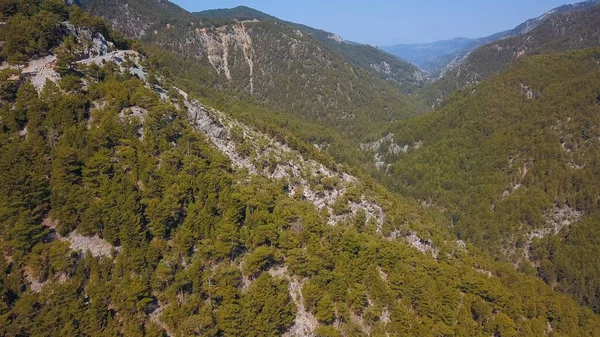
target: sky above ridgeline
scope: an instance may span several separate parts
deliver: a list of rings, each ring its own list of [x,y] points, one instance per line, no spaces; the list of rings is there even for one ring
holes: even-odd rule
[[[192,12],[210,9],[235,7],[239,5],[248,6],[285,20],[303,24],[335,33],[347,40],[379,46],[384,46],[405,43],[413,43],[430,42],[458,37],[482,37],[513,28],[527,19],[536,17],[553,8],[565,4],[580,1],[556,0],[170,0],[185,9]]]

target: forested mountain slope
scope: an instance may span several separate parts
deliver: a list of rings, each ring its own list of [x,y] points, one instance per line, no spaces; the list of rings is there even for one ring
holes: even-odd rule
[[[151,0],[87,0],[81,2],[82,6],[95,14],[102,16],[112,23],[113,27],[127,36],[137,38],[198,62],[212,72],[212,86],[230,91],[242,99],[255,99],[265,103],[272,109],[293,113],[303,120],[325,125],[352,139],[358,139],[388,122],[410,116],[423,110],[412,98],[402,93],[397,86],[382,79],[375,69],[381,69],[384,77],[400,71],[414,77],[416,68],[399,61],[392,62],[393,56],[381,53],[385,58],[376,62],[368,57],[372,51],[366,47],[340,47],[334,50],[313,37],[315,31],[305,27],[276,20],[265,19],[266,15],[254,15],[252,19],[242,16],[239,20],[235,11],[228,16],[213,14],[210,19],[201,14],[197,17],[168,2],[159,2]],[[346,58],[344,54],[335,50],[349,49],[353,59]],[[407,85],[411,90],[417,87],[418,78]],[[367,53],[352,51],[367,48]]]
[[[463,90],[434,112],[396,125],[382,134],[388,136],[375,143],[362,145],[363,149],[375,155],[381,179],[401,193],[415,197],[435,208],[442,209],[452,220],[454,230],[460,238],[486,249],[496,256],[503,256],[524,272],[536,274],[556,289],[564,292],[600,312],[600,216],[600,185],[598,179],[600,169],[600,49],[589,50],[521,58],[515,65],[475,87]]]
[[[0,100],[0,334],[8,336],[295,336],[533,336],[548,335],[599,336],[600,318],[535,278],[518,274],[508,265],[495,262],[474,248],[452,239],[438,213],[386,192],[382,187],[332,162],[329,157],[292,137],[266,133],[235,120],[226,113],[207,107],[176,87],[166,70],[153,63],[147,50],[128,50],[104,24],[73,7],[66,9],[59,1],[14,1],[3,7],[0,33],[2,62]]]
[[[208,10],[191,14],[196,17],[207,20],[229,20],[233,19],[242,20],[260,20],[275,21],[298,28],[302,32],[308,34],[321,43],[331,49],[335,51],[354,64],[375,73],[380,77],[396,85],[405,92],[412,92],[423,86],[424,82],[420,70],[416,67],[409,63],[401,60],[379,49],[372,46],[345,41],[337,35],[323,30],[313,28],[300,24],[281,20],[275,17],[245,6],[239,6],[231,9],[222,9]]]
[[[595,2],[586,2],[582,4],[595,5],[584,10],[571,11],[545,19],[532,30],[526,30],[525,34],[493,42],[474,51],[457,67],[446,74],[439,80],[423,90],[420,94],[424,101],[429,105],[438,104],[458,89],[475,84],[499,72],[523,56],[530,55],[560,52],[570,50],[595,47],[600,45],[600,6]]]
[[[284,21],[256,10],[243,6],[239,6],[231,9],[225,9],[209,10],[200,12],[192,13],[195,16],[207,20],[229,20],[233,19],[242,20],[264,20],[275,21],[292,26],[309,35],[327,47],[337,52],[345,58],[356,65],[375,73],[382,78],[396,85],[405,92],[412,92],[425,84],[419,69],[410,63],[403,61],[372,46],[345,41],[337,35],[323,30],[316,29],[300,24]]]

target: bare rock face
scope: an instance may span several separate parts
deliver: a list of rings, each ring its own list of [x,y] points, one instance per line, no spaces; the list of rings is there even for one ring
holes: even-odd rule
[[[72,35],[75,36],[78,48],[76,51],[78,58],[83,59],[106,54],[115,49],[114,45],[110,42],[108,42],[102,34],[85,28],[75,26],[70,23],[66,22],[62,24],[64,36]]]
[[[254,90],[254,76],[253,45],[252,40],[247,30],[246,22],[259,22],[254,20],[242,22],[232,25],[219,27],[210,31],[206,28],[199,28],[195,30],[195,38],[197,38],[203,47],[203,51],[208,60],[218,73],[223,73],[229,82],[232,78],[230,67],[231,57],[229,56],[234,54],[236,49],[241,49],[242,54],[249,71],[249,90],[252,94]]]
[[[407,234],[403,234],[401,231],[397,230],[392,232],[389,238],[390,240],[394,240],[398,238],[403,238],[405,242],[420,252],[427,255],[431,254],[436,260],[439,254],[439,250],[433,244],[430,240],[421,238],[416,234],[418,233],[412,231]]]
[[[583,218],[583,212],[577,210],[567,205],[555,205],[553,209],[544,214],[545,227],[537,229],[528,234],[528,238],[526,243],[525,256],[530,261],[529,254],[533,239],[539,239],[558,234],[565,229],[567,229],[572,225],[579,221]]]
[[[74,251],[78,251],[85,254],[88,253],[95,257],[112,257],[113,253],[117,253],[121,251],[121,247],[115,247],[108,242],[97,235],[93,236],[85,236],[80,234],[76,231],[71,232],[68,236],[64,237],[55,231],[58,224],[58,222],[47,217],[43,222],[44,226],[52,230],[52,232],[49,238],[53,241],[58,240],[70,243],[70,248]]]
[[[54,69],[57,59],[55,55],[50,55],[48,56],[30,61],[28,65],[23,69],[21,73],[24,77],[29,79],[36,89],[40,92],[43,88],[47,80],[55,83],[61,78],[58,74]]]
[[[108,57],[114,49],[114,45],[106,40],[102,34],[85,28],[75,26],[67,21],[60,24],[60,34],[64,36],[74,36],[76,48],[74,52],[75,56],[79,59],[78,63],[85,64],[94,63],[95,59],[106,61],[112,57],[113,59],[118,53]],[[48,81],[56,83],[60,78],[59,74],[54,70],[58,60],[56,55],[52,54],[38,59],[31,60],[26,67],[21,70],[21,76],[29,80],[35,87],[40,92]]]
[[[384,160],[384,156],[389,155],[397,156],[403,153],[406,153],[410,150],[417,150],[423,147],[423,141],[414,142],[413,144],[404,144],[400,145],[395,141],[393,132],[379,139],[369,143],[362,143],[359,147],[362,151],[374,153],[374,158],[375,166],[380,170],[389,167]]]
[[[65,238],[61,238],[61,240],[69,242],[72,250],[76,251],[80,251],[84,253],[88,253],[95,257],[112,257],[113,251],[119,252],[121,247],[115,247],[106,241],[97,236],[90,237],[81,235],[75,231],[71,233]]]

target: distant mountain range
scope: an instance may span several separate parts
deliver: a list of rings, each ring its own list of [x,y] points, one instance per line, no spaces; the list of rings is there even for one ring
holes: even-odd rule
[[[466,38],[462,37],[430,43],[402,44],[380,47],[384,50],[404,60],[412,63],[425,72],[427,77],[435,79],[441,76],[462,62],[466,55],[478,48],[491,42],[510,37],[520,36],[529,32],[543,22],[548,19],[564,13],[584,10],[594,6],[600,4],[600,0],[591,0],[575,4],[565,5],[553,9],[538,17],[527,20],[513,29],[501,32],[488,36],[480,38]]]
[[[561,15],[551,11],[552,15],[534,23],[520,25],[523,34],[498,40],[480,47],[466,55],[459,63],[445,72],[442,77],[419,92],[421,99],[431,106],[438,104],[444,100],[457,90],[470,85],[474,85],[500,72],[513,63],[525,56],[539,54],[559,53],[569,50],[592,48],[600,46],[600,5],[589,7],[585,10],[563,11]],[[584,8],[581,4],[572,8]],[[589,5],[591,1],[582,4]]]

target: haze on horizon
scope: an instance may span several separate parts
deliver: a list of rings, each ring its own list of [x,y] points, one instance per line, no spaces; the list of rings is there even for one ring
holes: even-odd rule
[[[460,37],[476,38],[489,35],[512,28],[530,18],[536,17],[553,8],[566,4],[575,3],[581,1],[557,0],[425,0],[421,1],[365,0],[330,0],[326,1],[308,0],[275,1],[271,0],[223,0],[215,1],[171,0],[175,3],[191,12],[220,8],[230,8],[242,5],[256,9],[279,18],[336,33],[346,40],[380,46],[408,43],[424,43]]]

